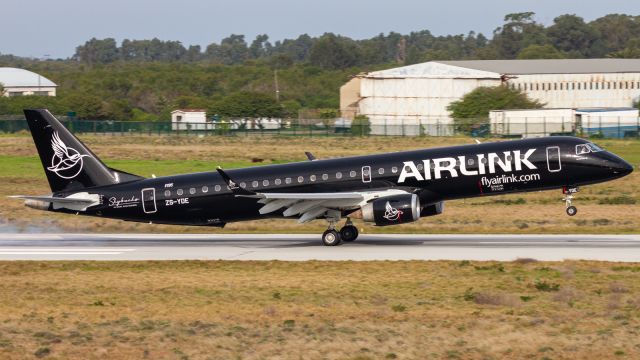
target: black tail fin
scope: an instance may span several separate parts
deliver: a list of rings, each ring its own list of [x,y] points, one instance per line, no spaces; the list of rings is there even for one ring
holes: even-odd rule
[[[70,190],[76,190],[90,187],[116,184],[122,182],[142,179],[144,178],[115,170],[108,167],[78,139],[73,135],[46,109],[36,109],[34,110],[24,110],[25,115],[52,191],[56,192]]]

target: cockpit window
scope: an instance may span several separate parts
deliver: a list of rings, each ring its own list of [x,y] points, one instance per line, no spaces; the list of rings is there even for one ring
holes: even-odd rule
[[[586,145],[588,144],[578,144],[580,145],[576,145],[576,155],[581,155],[586,154],[590,152],[590,148]]]
[[[603,149],[596,145],[592,143],[584,143],[586,144],[582,144],[576,145],[576,155],[581,155],[586,154],[592,152],[597,152],[604,151]]]
[[[585,145],[588,145],[592,153],[593,152],[598,152],[603,151],[605,150],[601,148],[597,145],[593,143],[589,143]]]

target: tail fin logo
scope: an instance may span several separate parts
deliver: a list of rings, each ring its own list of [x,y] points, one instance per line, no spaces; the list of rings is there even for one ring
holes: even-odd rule
[[[51,144],[54,154],[51,160],[51,166],[46,169],[57,174],[60,178],[67,179],[73,179],[82,171],[83,165],[83,157],[90,156],[80,154],[77,150],[67,146],[61,139],[58,132],[54,132],[52,137]]]

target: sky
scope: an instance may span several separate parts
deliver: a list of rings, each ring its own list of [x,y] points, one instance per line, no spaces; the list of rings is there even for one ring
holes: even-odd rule
[[[393,31],[405,34],[412,31],[429,30],[436,35],[465,34],[472,30],[490,37],[494,29],[502,24],[505,13],[535,11],[537,21],[546,25],[551,24],[556,16],[567,13],[580,15],[589,21],[613,12],[640,16],[640,0],[451,0],[441,1],[419,0],[268,0],[98,0],[40,0],[20,1],[0,0],[0,53],[41,58],[64,58],[72,56],[76,47],[92,37],[101,38],[113,37],[119,42],[125,39],[150,39],[156,37],[163,40],[179,40],[185,45],[200,45],[204,48],[212,42],[217,42],[231,34],[244,34],[249,43],[259,34],[267,33],[272,42],[286,38],[294,38],[303,33],[315,36],[330,32],[358,39],[369,38],[378,34]]]

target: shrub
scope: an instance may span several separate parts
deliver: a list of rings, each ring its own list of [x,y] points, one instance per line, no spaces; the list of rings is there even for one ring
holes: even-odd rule
[[[547,292],[559,291],[560,287],[560,285],[556,283],[553,283],[542,280],[542,281],[538,280],[534,285],[537,290]]]
[[[368,117],[362,115],[358,115],[353,119],[351,127],[352,134],[360,136],[368,136],[371,132],[371,125]]]

